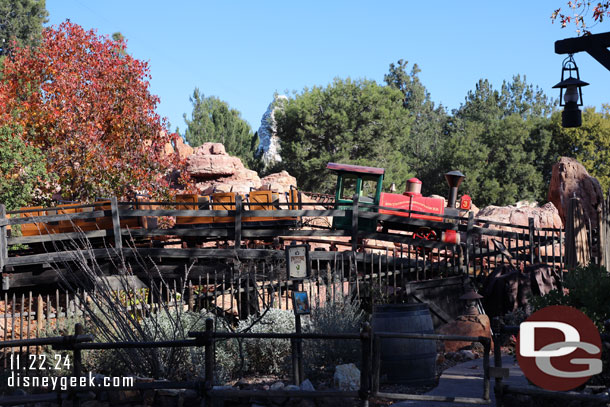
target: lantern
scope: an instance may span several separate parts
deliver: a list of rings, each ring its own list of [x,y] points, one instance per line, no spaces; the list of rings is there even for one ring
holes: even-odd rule
[[[582,97],[582,87],[590,84],[579,79],[579,71],[571,53],[563,62],[562,67],[561,81],[552,88],[560,88],[560,106],[564,107],[562,114],[562,126],[567,128],[578,127],[582,126],[582,113],[578,106],[583,106]],[[568,76],[566,79],[566,73]]]

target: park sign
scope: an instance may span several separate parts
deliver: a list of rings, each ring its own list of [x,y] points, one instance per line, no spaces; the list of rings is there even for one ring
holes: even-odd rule
[[[289,279],[302,279],[307,278],[310,274],[309,249],[308,245],[293,245],[291,246],[287,246],[285,250],[286,254],[286,267]]]

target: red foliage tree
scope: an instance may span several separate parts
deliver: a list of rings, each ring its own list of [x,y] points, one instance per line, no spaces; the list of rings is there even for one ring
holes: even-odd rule
[[[580,35],[582,34],[587,35],[591,34],[589,29],[599,23],[603,22],[604,17],[610,17],[610,0],[597,1],[583,0],[570,0],[567,4],[568,11],[565,11],[560,8],[556,9],[551,16],[552,22],[558,19],[563,29],[570,24],[574,24],[576,28],[576,32]]]
[[[42,149],[47,159],[47,170],[57,175],[62,189],[62,196],[75,200],[90,200],[97,196],[127,196],[134,190],[151,192],[155,197],[169,192],[168,171],[177,164],[175,155],[164,154],[164,146],[175,137],[166,131],[166,122],[154,111],[160,99],[149,92],[150,73],[147,64],[127,55],[124,41],[115,41],[67,21],[56,27],[44,30],[42,44],[37,48],[17,48],[12,57],[5,62],[1,92],[6,103],[1,114],[10,113],[14,121],[24,129],[23,137],[25,141]]]

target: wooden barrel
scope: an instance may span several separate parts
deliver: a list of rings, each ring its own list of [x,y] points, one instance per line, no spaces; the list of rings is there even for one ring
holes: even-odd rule
[[[421,385],[435,382],[436,340],[384,338],[381,342],[380,371],[380,383]],[[427,304],[388,304],[375,306],[373,316],[373,332],[424,333],[434,334],[434,330],[431,315]]]

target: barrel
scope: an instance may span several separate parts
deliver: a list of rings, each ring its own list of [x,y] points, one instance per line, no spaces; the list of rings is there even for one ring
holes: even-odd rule
[[[412,339],[386,338],[381,340],[380,361],[380,383],[420,385],[430,384],[435,381],[436,345],[436,340]],[[420,333],[433,334],[434,330],[431,315],[427,304],[386,304],[375,306],[373,316],[373,332]]]

